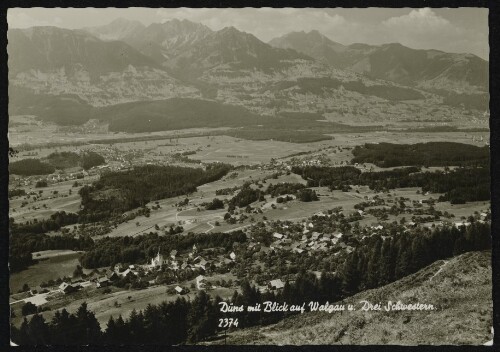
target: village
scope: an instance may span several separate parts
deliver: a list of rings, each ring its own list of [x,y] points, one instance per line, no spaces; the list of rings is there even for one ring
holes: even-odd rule
[[[446,224],[453,224],[457,227],[468,226],[473,222],[487,223],[491,218],[490,209],[484,208],[468,218],[462,217],[458,219],[434,210],[434,201],[427,193],[425,198],[411,201],[407,198],[400,198],[375,196],[355,204],[353,211],[346,212],[340,207],[317,212],[301,221],[265,220],[244,226],[243,231],[246,241],[233,244],[229,250],[215,247],[199,249],[195,243],[189,251],[171,250],[166,254],[159,247],[156,254],[144,263],[118,263],[109,268],[95,269],[87,273],[75,272],[72,278],[52,280],[52,284],[45,282],[22,293],[13,294],[11,304],[15,312],[28,302],[35,305],[40,312],[56,308],[70,296],[82,297],[91,302],[108,296],[112,297],[119,292],[136,292],[154,290],[159,287],[166,287],[162,294],[171,297],[187,295],[202,290],[219,294],[224,291],[228,298],[234,290],[238,290],[241,280],[250,280],[261,292],[282,290],[287,282],[292,283],[301,267],[316,274],[318,278],[325,269],[334,273],[336,269],[355,248],[376,235],[384,239],[397,232],[428,231]],[[398,203],[399,222],[383,205]],[[410,214],[410,220],[406,221],[403,214]],[[393,221],[389,222],[387,217],[388,213]],[[364,222],[364,217],[372,220]],[[159,298],[156,293],[155,301]]]
[[[10,217],[17,223],[42,222],[57,212],[76,213],[82,209],[79,189],[92,184],[108,173],[125,172],[148,165],[178,166],[205,169],[209,163],[228,163],[234,168],[222,179],[199,186],[196,191],[188,195],[156,200],[125,212],[111,221],[64,225],[60,229],[47,232],[48,237],[90,238],[97,243],[112,243],[125,237],[143,238],[156,234],[161,238],[238,234],[238,240],[223,246],[193,242],[188,248],[172,248],[159,243],[138,259],[88,267],[82,265],[81,258],[87,254],[82,250],[64,251],[47,259],[44,252],[33,254],[34,265],[11,277],[11,307],[15,316],[14,325],[22,322],[22,307],[30,302],[42,314],[49,317],[59,310],[85,301],[91,304],[102,327],[111,315],[128,315],[134,309],[144,308],[147,304],[174,300],[178,297],[193,298],[200,291],[229,300],[246,279],[261,292],[281,292],[287,284],[293,284],[301,270],[312,272],[319,278],[323,272],[334,274],[354,250],[374,237],[390,238],[396,233],[426,233],[444,226],[468,226],[473,222],[490,222],[489,202],[475,202],[459,205],[438,201],[440,194],[421,191],[418,187],[373,190],[363,185],[352,185],[333,190],[322,183],[307,188],[308,180],[293,172],[296,168],[353,167],[362,172],[374,172],[388,170],[370,163],[352,163],[352,148],[368,141],[374,144],[390,141],[393,137],[415,142],[422,138],[427,142],[455,136],[462,142],[480,146],[488,142],[479,133],[470,133],[411,135],[390,133],[337,135],[326,141],[300,144],[273,141],[255,142],[224,136],[192,137],[84,145],[76,153],[92,152],[104,157],[105,163],[85,169],[72,167],[46,175],[9,175],[10,189],[14,191],[10,200]],[[318,200],[306,201],[298,193],[288,192],[271,195],[267,190],[280,185],[310,189],[310,194],[316,194]],[[234,207],[230,201],[245,188],[260,192],[261,196],[249,204]],[[71,147],[40,148],[34,157],[45,158],[54,152],[68,152]],[[442,167],[422,167],[422,171],[442,170]],[[210,208],[217,198],[221,207]]]

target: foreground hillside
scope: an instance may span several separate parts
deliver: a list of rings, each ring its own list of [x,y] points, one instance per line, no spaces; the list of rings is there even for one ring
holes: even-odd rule
[[[357,311],[340,313],[307,313],[289,318],[272,326],[237,331],[227,337],[227,344],[268,344],[272,345],[331,344],[401,344],[405,345],[428,344],[464,344],[481,345],[492,339],[490,331],[492,323],[491,266],[491,252],[471,252],[443,261],[438,261],[414,274],[380,288],[363,292],[352,297],[344,302],[355,304]],[[400,300],[405,303],[423,303],[432,304],[437,308],[433,311],[383,311],[367,312],[361,311],[359,302],[364,300],[375,303]]]

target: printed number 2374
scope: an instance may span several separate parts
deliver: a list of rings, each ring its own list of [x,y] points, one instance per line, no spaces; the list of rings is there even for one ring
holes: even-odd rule
[[[223,319],[219,319],[219,323],[218,327],[222,328],[226,328],[234,326],[234,327],[238,327],[238,319],[229,318],[225,318]]]

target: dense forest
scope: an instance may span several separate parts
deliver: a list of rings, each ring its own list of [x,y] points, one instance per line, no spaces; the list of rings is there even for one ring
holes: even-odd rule
[[[30,158],[9,163],[9,173],[13,174],[25,176],[42,175],[52,174],[56,170],[53,166],[38,159]]]
[[[484,201],[490,199],[490,171],[489,165],[485,167],[461,168],[451,170],[428,172],[422,172],[416,167],[410,167],[377,172],[362,172],[353,166],[337,167],[319,167],[313,166],[292,168],[293,172],[302,176],[310,187],[328,186],[333,190],[337,189],[345,191],[349,189],[351,185],[365,185],[376,191],[409,187],[421,187],[423,192],[444,193],[438,200],[443,201],[449,201],[453,204],[459,204],[471,201]]]
[[[281,203],[285,199],[278,196],[289,194],[287,195],[295,195],[300,201],[307,202],[318,200],[316,193],[314,190],[307,189],[303,184],[297,183],[278,183],[280,184],[270,185],[264,192],[259,189],[253,189],[248,185],[244,185],[240,191],[229,201],[229,209],[231,210],[236,206],[242,208],[247,206],[256,201],[264,201],[264,194],[268,194],[272,197],[278,197],[278,202]]]
[[[242,107],[223,104],[213,101],[183,98],[173,98],[168,100],[148,101],[119,104],[107,107],[97,108],[99,116],[103,116],[105,120],[110,121],[109,129],[112,131],[141,132],[163,131],[202,127],[238,127],[253,124],[263,123],[265,119],[253,113]]]
[[[319,199],[315,191],[310,189],[302,189],[297,191],[297,199],[298,199],[303,202],[305,202],[318,201]]]
[[[224,207],[224,202],[221,200],[217,198],[214,198],[211,202],[206,204],[205,209],[208,210],[212,210],[223,209]]]
[[[231,166],[223,164],[209,164],[206,169],[171,166],[160,166],[150,165],[138,167],[131,170],[116,172],[111,172],[101,175],[100,179],[90,186],[86,186],[80,189],[79,193],[82,199],[83,210],[80,211],[80,215],[90,221],[102,220],[114,215],[120,215],[124,212],[144,205],[151,201],[171,197],[183,195],[196,191],[196,186],[215,181],[227,174]]]
[[[88,170],[93,167],[105,164],[105,160],[102,156],[95,152],[89,151],[82,153],[81,160],[81,165],[84,170]]]
[[[295,194],[300,190],[304,189],[305,185],[298,183],[277,183],[279,184],[269,185],[266,191],[266,193],[272,196],[273,197],[275,197],[287,194]]]
[[[66,152],[54,152],[48,155],[45,159],[45,161],[53,166],[57,169],[63,169],[75,167],[80,165],[80,157],[77,153],[71,152]]]
[[[352,152],[354,156],[351,163],[372,163],[380,167],[389,167],[419,165],[428,167],[431,166],[485,166],[489,165],[490,159],[490,152],[488,146],[480,147],[468,144],[449,142],[427,142],[429,143],[406,144],[378,143],[380,144],[366,144],[363,146],[356,146]]]
[[[25,176],[53,174],[56,169],[63,169],[80,166],[84,169],[87,170],[95,166],[105,164],[105,159],[99,154],[95,152],[89,151],[79,155],[73,152],[56,152],[52,153],[42,160],[33,158],[31,158],[15,161],[9,164],[9,173]]]
[[[307,181],[307,186],[312,187],[323,187],[328,186],[332,189],[338,189],[347,191],[349,189],[349,185],[357,184],[359,177],[361,174],[361,170],[352,166],[334,167],[318,167],[314,166],[300,167],[292,167],[292,172],[296,174],[301,175],[303,179]]]
[[[25,190],[23,189],[19,189],[15,188],[17,189],[9,189],[8,192],[8,197],[9,199],[20,196],[25,196],[27,194]]]
[[[251,306],[265,301],[286,302],[290,305],[311,301],[326,302],[338,302],[360,291],[381,286],[413,273],[438,260],[444,259],[470,251],[487,250],[491,249],[490,224],[473,223],[468,227],[449,227],[439,228],[429,233],[403,233],[384,239],[379,236],[375,236],[350,254],[342,267],[334,274],[323,272],[318,279],[314,274],[302,271],[298,274],[294,283],[287,282],[282,291],[262,293],[245,280],[241,283],[241,293],[235,292],[230,301],[235,305]],[[101,331],[94,314],[88,310],[86,304],[82,304],[75,314],[70,314],[65,310],[56,313],[48,324],[41,315],[36,314],[29,320],[25,319],[20,328],[12,327],[12,340],[20,345],[49,344],[70,344],[74,345],[97,344],[161,344],[165,345],[193,343],[212,337],[218,332],[218,318],[238,318],[238,328],[270,324],[296,313],[290,312],[259,313],[243,311],[244,312],[222,313],[219,308],[220,297],[212,298],[201,290],[196,297],[190,301],[180,298],[173,302],[164,302],[158,305],[148,305],[144,311],[133,311],[129,318],[111,317],[105,330]]]
[[[231,206],[245,207],[256,201],[260,200],[264,200],[264,194],[260,190],[256,190],[246,185],[232,198],[230,199],[229,204]]]
[[[80,98],[76,95],[66,94],[55,95],[51,94],[35,94],[33,90],[12,85],[9,88],[9,115],[35,115],[39,118],[45,121],[50,121],[60,125],[77,125],[82,124],[95,117],[92,115],[95,108]]]
[[[99,154],[95,152],[91,151],[87,151],[79,154],[72,152],[56,152],[52,153],[45,158],[45,161],[53,166],[57,169],[64,169],[79,166],[85,170],[89,170],[93,167],[105,164],[105,159]]]

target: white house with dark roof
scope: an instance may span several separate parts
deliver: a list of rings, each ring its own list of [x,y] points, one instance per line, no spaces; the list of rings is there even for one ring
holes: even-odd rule
[[[170,255],[170,256],[174,261],[177,254],[177,250],[171,250]]]
[[[280,279],[274,279],[276,280],[271,280],[268,285],[268,288],[272,290],[277,290],[282,289],[284,288],[284,284],[282,280]]]
[[[207,284],[205,276],[201,275],[200,275],[196,277],[196,285],[198,290],[202,290],[206,289]]]
[[[281,233],[274,232],[273,235],[273,237],[280,240],[284,238],[284,235],[280,234]]]

